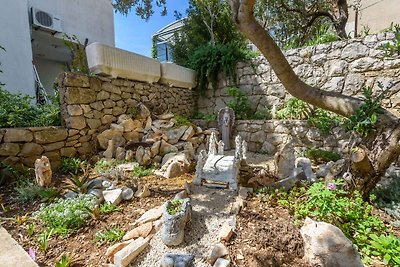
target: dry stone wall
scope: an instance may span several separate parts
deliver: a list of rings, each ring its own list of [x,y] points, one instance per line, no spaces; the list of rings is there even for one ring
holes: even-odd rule
[[[72,73],[65,73],[59,77],[60,102],[63,127],[45,127],[0,129],[0,161],[15,165],[21,163],[29,167],[34,166],[34,161],[42,155],[47,155],[54,167],[58,167],[62,156],[88,156],[97,150],[97,135],[104,130],[109,128],[111,123],[116,122],[119,115],[134,112],[135,108],[140,102],[146,105],[153,113],[158,114],[168,111],[181,115],[191,115],[194,105],[194,94],[193,90],[121,79],[111,79]]]
[[[301,79],[311,85],[320,87],[323,89],[342,93],[346,95],[357,96],[362,95],[363,86],[371,86],[376,91],[380,90],[377,84],[381,83],[385,87],[392,87],[389,91],[390,99],[384,101],[385,106],[400,116],[400,56],[390,57],[385,57],[385,52],[381,49],[381,45],[394,39],[394,33],[380,33],[375,35],[370,35],[363,38],[336,42],[309,47],[289,50],[285,52],[287,59]],[[237,77],[236,86],[242,89],[249,97],[254,111],[260,111],[267,107],[276,106],[279,110],[290,96],[279,81],[265,58],[259,56],[250,64],[239,63],[237,67]],[[205,96],[198,99],[198,110],[207,114],[216,112],[227,104],[231,99],[228,95],[228,86],[234,86],[234,82],[227,82],[221,77],[217,90],[208,90]]]

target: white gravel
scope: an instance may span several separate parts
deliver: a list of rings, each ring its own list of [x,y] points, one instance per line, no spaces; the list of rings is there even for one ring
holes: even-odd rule
[[[206,261],[212,247],[218,242],[218,234],[220,229],[224,222],[235,216],[230,214],[230,208],[235,199],[235,193],[225,189],[212,189],[204,187],[193,186],[191,195],[193,212],[191,221],[186,225],[185,232],[185,242],[176,247],[167,247],[161,242],[160,231],[154,236],[149,245],[134,262],[131,263],[130,267],[155,267],[160,266],[160,260],[165,253],[192,253],[195,257],[194,266],[199,267],[208,267],[211,265]]]

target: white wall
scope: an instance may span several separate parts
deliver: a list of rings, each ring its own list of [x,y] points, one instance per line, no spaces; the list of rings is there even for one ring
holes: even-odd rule
[[[54,82],[56,82],[56,79],[60,73],[62,73],[64,70],[65,65],[59,62],[43,59],[35,59],[35,63],[37,67],[38,72],[40,76],[40,79],[42,83],[48,94],[52,95],[54,94],[53,87]]]
[[[34,96],[35,94],[33,69],[32,66],[32,54],[28,14],[28,6],[26,1],[16,0],[9,1],[0,8],[0,45],[4,47],[7,51],[6,52],[0,51],[0,60],[1,64],[0,68],[4,72],[0,74],[0,82],[5,83],[5,88],[9,91],[15,93],[22,93]]]

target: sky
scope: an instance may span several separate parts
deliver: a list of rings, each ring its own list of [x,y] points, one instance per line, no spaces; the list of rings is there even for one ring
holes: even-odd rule
[[[154,14],[147,22],[134,14],[136,12],[132,12],[127,16],[122,15],[119,13],[115,13],[114,17],[115,37],[116,47],[133,52],[150,57],[151,56],[152,38],[153,34],[162,28],[176,20],[174,16],[174,10],[176,10],[184,15],[185,15],[185,11],[188,7],[188,0],[167,0],[168,16],[160,16],[160,10],[156,8]]]

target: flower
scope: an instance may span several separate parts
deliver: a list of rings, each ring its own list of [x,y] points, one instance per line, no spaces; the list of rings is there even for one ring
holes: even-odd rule
[[[29,256],[34,260],[32,261],[36,261],[36,253],[34,249],[33,248],[29,248],[28,252]]]
[[[327,184],[327,188],[330,190],[335,190],[336,188],[336,184],[332,182],[330,182]]]

